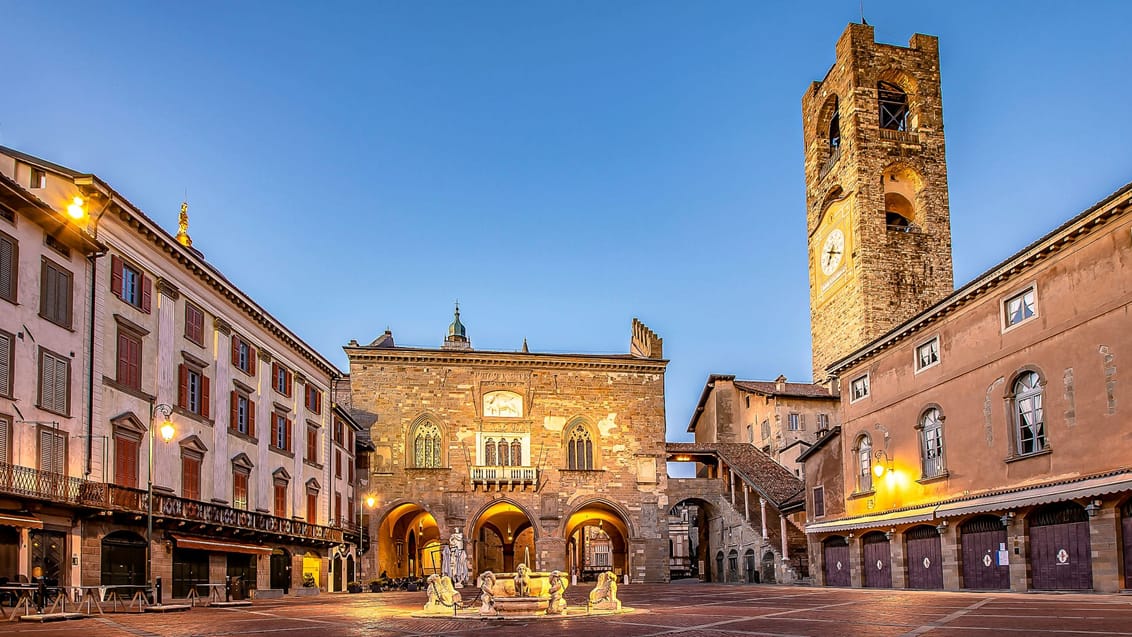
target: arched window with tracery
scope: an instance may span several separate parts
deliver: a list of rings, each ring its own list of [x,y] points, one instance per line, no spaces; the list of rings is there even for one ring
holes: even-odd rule
[[[1017,378],[1013,386],[1013,414],[1018,455],[1027,455],[1045,450],[1047,446],[1042,399],[1042,388],[1039,375],[1033,371],[1026,371]]]
[[[594,470],[593,453],[593,444],[589,430],[583,424],[579,423],[573,428],[567,441],[567,451],[568,469]]]
[[[441,435],[439,427],[431,421],[424,421],[416,426],[413,436],[414,466],[418,468],[441,468]]]
[[[878,92],[879,114],[879,122],[882,129],[901,131],[907,131],[908,109],[908,97],[904,90],[899,86],[890,82],[880,81],[877,86]]]
[[[509,456],[509,446],[506,440],[501,439],[497,444],[499,465],[504,466],[508,466],[511,464]]]
[[[518,439],[511,441],[511,460],[513,466],[523,466],[522,457],[522,446],[520,441]]]

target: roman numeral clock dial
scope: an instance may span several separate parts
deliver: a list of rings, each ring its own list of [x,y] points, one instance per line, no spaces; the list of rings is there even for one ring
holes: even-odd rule
[[[833,274],[841,264],[843,258],[845,246],[845,237],[842,229],[834,229],[827,237],[822,247],[819,256],[820,265],[822,273],[827,277]]]

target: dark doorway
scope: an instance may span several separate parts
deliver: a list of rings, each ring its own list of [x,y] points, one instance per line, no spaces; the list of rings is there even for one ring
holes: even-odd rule
[[[56,586],[66,583],[62,580],[64,573],[63,565],[66,534],[62,532],[34,530],[29,533],[31,567],[30,572],[34,578],[37,568],[41,569],[42,575],[45,579],[48,586]]]
[[[744,555],[744,566],[747,583],[759,583],[759,574],[756,565],[755,555],[753,549],[748,549]]]
[[[940,534],[935,527],[928,525],[921,525],[911,529],[903,534],[906,540],[907,550],[908,587],[914,589],[943,589],[942,550]]]
[[[144,538],[130,531],[116,531],[104,537],[101,543],[101,585],[145,585],[146,545]]]
[[[1071,502],[1046,506],[1028,515],[1030,553],[1033,588],[1039,590],[1088,590],[1092,588],[1091,556],[1088,516],[1083,507]]]
[[[255,555],[229,553],[226,557],[226,574],[233,582],[238,580],[240,593],[246,598],[248,592],[257,588],[257,568]]]
[[[851,585],[848,539],[842,536],[834,536],[823,540],[823,570],[825,578],[825,586],[842,586],[847,587]]]
[[[726,582],[724,567],[723,568],[724,556],[722,551],[717,552],[715,560],[716,564],[716,577],[715,581],[722,582]]]
[[[18,569],[19,533],[17,528],[5,526],[0,526],[0,578],[6,578],[6,582],[14,582],[18,581]]]
[[[343,562],[340,556],[335,556],[332,561],[333,581],[333,591],[344,591],[343,578]]]
[[[892,588],[890,541],[885,533],[877,531],[866,534],[862,538],[862,552],[863,586],[874,588]]]
[[[205,551],[192,549],[183,549],[173,548],[173,569],[172,596],[176,598],[184,598],[188,596],[190,590],[197,584],[209,584],[209,553]]]
[[[776,563],[775,555],[771,550],[764,553],[761,564],[761,581],[765,583],[776,583]]]
[[[353,556],[346,557],[346,579],[347,583],[351,582],[356,581],[355,572],[355,562]]]
[[[981,590],[1008,590],[1010,586],[1008,565],[999,565],[999,551],[1006,551],[1006,530],[999,517],[983,515],[965,521],[959,528],[961,544],[963,588]]]
[[[290,553],[284,549],[280,548],[275,548],[270,559],[270,587],[273,589],[280,589],[287,595],[291,586],[291,574],[292,570],[291,557]]]

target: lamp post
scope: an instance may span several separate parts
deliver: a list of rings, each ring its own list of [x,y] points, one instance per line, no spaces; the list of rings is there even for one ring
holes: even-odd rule
[[[147,533],[146,537],[147,547],[146,578],[147,585],[152,585],[152,546],[153,524],[153,495],[154,433],[154,413],[161,413],[164,419],[160,427],[160,434],[164,442],[169,442],[175,434],[175,429],[170,419],[173,409],[172,405],[165,403],[151,404],[150,422],[148,430],[148,470],[147,493]]]

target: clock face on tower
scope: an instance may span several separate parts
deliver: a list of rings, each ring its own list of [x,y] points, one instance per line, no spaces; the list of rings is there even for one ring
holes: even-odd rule
[[[827,237],[822,247],[819,255],[820,265],[822,272],[825,276],[829,276],[836,271],[842,261],[845,245],[845,237],[842,229],[834,229]]]

